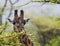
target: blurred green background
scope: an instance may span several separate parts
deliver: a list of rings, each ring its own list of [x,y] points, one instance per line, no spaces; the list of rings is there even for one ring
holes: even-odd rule
[[[47,3],[43,5],[42,6],[40,5],[44,3],[42,2],[46,2],[43,0],[33,0],[31,1],[34,1],[29,4],[28,5],[24,3],[28,3],[30,0],[26,1],[28,0],[21,1],[23,0],[18,0],[21,2],[17,2],[17,3],[13,5],[13,8],[11,12],[12,12],[10,17],[8,17],[12,20],[13,20],[14,10],[17,9],[19,9],[17,10],[20,11],[22,8],[24,11],[25,19],[28,18],[30,18],[29,22],[25,24],[27,25],[23,26],[25,27],[25,32],[26,30],[28,37],[29,35],[29,39],[34,43],[34,46],[60,46],[60,4],[56,4],[59,3],[60,3],[60,0],[46,0],[46,1],[50,1],[50,3]],[[1,15],[0,19],[0,23],[2,23],[0,26],[0,46],[22,46],[20,42],[19,44],[19,40],[17,36],[19,35],[17,34],[13,31],[13,25],[7,21],[6,18],[7,18],[10,12],[11,4],[10,4],[8,0],[7,3],[8,1],[7,6],[6,8],[5,8],[3,12],[1,12],[2,9],[4,5],[4,3],[6,0],[5,1],[3,0],[4,1],[0,0],[1,3],[0,8],[0,15]],[[11,2],[17,1],[15,0]],[[7,23],[6,25],[6,20],[7,22]],[[18,14],[20,13],[18,12]],[[6,30],[5,28],[6,26]],[[22,6],[24,7],[21,7]],[[2,13],[4,14],[1,14]],[[41,1],[41,3],[40,2]]]

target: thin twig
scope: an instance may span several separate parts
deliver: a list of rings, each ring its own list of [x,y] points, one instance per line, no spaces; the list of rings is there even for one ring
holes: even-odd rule
[[[6,0],[4,5],[0,13],[0,17],[2,15],[7,5],[7,0]]]
[[[13,8],[13,5],[19,1],[19,0],[13,4],[12,4],[11,0],[9,0],[9,1],[11,5],[10,13],[9,14],[7,18],[9,18],[11,16]],[[8,22],[7,24],[7,20],[6,19],[5,26],[3,29],[4,31],[6,29]],[[2,30],[1,34],[3,32]]]

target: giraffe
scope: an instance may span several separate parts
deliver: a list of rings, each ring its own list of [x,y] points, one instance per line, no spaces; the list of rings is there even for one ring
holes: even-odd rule
[[[30,21],[28,20],[30,19],[24,20],[24,11],[22,10],[20,10],[20,15],[18,17],[18,10],[15,10],[14,13],[14,18],[12,22],[9,18],[8,21],[9,19],[10,23],[11,21],[14,27],[14,31],[17,33],[24,31],[24,33],[23,34],[18,36],[18,39],[20,39],[20,43],[26,44],[24,45],[26,46],[33,46],[33,44],[29,38],[28,39],[28,35],[27,35],[25,30],[24,29],[24,24],[25,26],[26,22]]]

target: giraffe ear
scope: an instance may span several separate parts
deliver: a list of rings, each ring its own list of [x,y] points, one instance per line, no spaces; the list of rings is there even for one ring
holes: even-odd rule
[[[23,22],[24,26],[26,23],[26,21],[24,19]]]
[[[25,21],[28,22],[30,19],[29,18]]]

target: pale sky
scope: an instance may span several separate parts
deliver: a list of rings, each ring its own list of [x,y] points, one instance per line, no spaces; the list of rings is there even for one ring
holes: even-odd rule
[[[35,13],[33,14],[42,15],[47,15],[45,14],[54,15],[60,15],[60,4],[55,4],[47,3],[42,6],[40,5],[43,3],[37,3],[39,2],[33,3],[32,2],[30,3],[29,4],[22,7],[17,8],[15,9],[21,10],[22,9],[26,12],[24,13],[28,13],[28,14],[32,11]],[[20,1],[13,6],[20,6],[25,4],[29,2],[31,0],[18,0]],[[9,10],[6,10],[4,13],[3,19],[5,22],[5,20],[9,13]],[[0,7],[4,5],[5,0],[0,0]],[[11,7],[10,6],[9,0],[8,0],[7,7]],[[12,2],[15,2],[17,0],[12,0]],[[13,11],[12,10],[12,14],[13,16]],[[11,16],[12,19],[14,17],[12,16]]]

